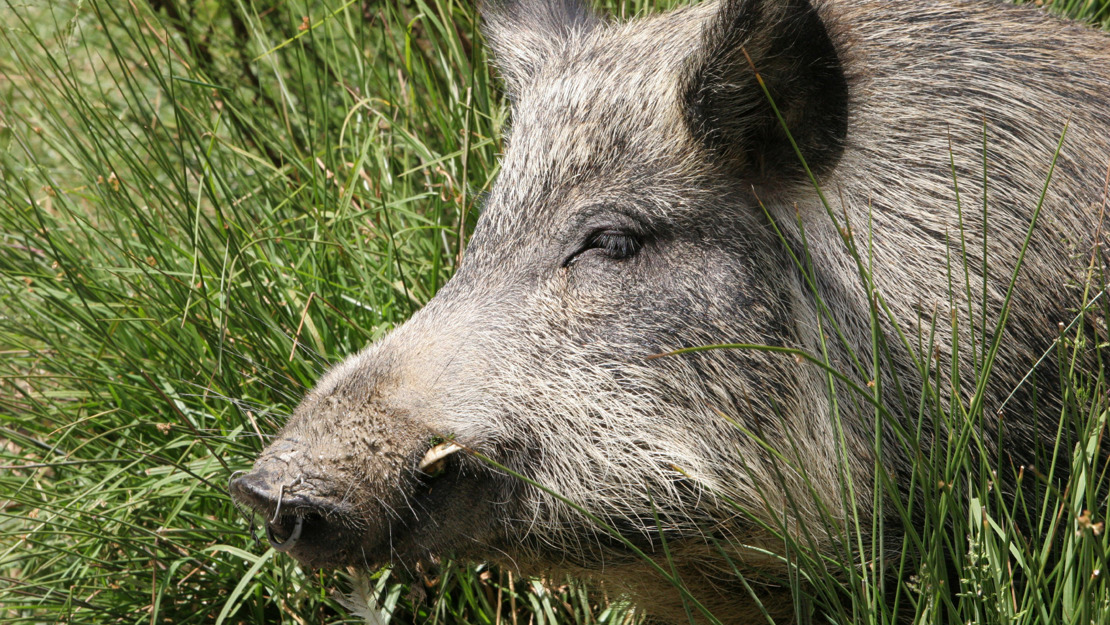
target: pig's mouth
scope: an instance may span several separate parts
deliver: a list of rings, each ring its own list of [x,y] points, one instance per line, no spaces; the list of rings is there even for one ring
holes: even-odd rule
[[[280,552],[286,552],[293,548],[302,534],[305,523],[305,516],[294,516],[291,523],[289,518],[281,518],[267,522],[266,531],[267,538],[274,549]]]
[[[252,510],[263,528],[266,538],[275,550],[289,554],[311,568],[324,567],[343,560],[358,532],[349,519],[353,517],[343,506],[324,498],[317,497],[301,492],[291,492],[299,481],[279,485],[275,492],[265,472],[253,472],[231,480],[230,491],[235,502]]]
[[[258,469],[232,479],[229,490],[235,502],[254,511],[270,544],[275,550],[289,555],[308,568],[338,568],[352,566],[368,570],[393,562],[418,563],[452,550],[452,538],[446,528],[467,526],[456,518],[460,509],[479,509],[481,499],[490,500],[484,477],[462,469],[461,446],[448,442],[433,446],[415,463],[415,469],[400,479],[391,502],[378,498],[370,505],[356,503],[357,495],[352,488],[314,489],[300,478],[275,486],[271,473]],[[343,497],[314,495],[313,490],[346,493]]]

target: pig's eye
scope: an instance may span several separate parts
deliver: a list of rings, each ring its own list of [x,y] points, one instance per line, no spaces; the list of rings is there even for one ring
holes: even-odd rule
[[[641,241],[630,233],[613,230],[603,230],[595,233],[587,240],[580,253],[584,253],[590,250],[598,250],[611,259],[620,260],[630,258],[638,252],[641,246]]]
[[[594,229],[562,263],[562,267],[568,267],[584,259],[593,257],[600,261],[620,261],[628,259],[638,254],[644,245],[644,236],[630,227],[611,226]]]

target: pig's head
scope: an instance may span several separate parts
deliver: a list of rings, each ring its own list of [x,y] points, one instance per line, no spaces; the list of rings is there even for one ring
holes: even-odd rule
[[[705,537],[715,532],[750,538],[759,532],[731,504],[749,508],[756,517],[781,513],[783,476],[751,433],[784,449],[805,449],[811,487],[835,489],[833,436],[825,422],[823,378],[784,355],[749,348],[652,358],[679,348],[726,343],[812,348],[816,313],[789,253],[756,200],[790,197],[809,183],[752,70],[758,68],[812,170],[820,174],[834,168],[846,136],[848,88],[833,41],[809,2],[744,0],[699,6],[625,25],[608,24],[569,0],[524,0],[488,8],[486,32],[512,103],[512,125],[499,174],[457,274],[425,308],[391,334],[327,373],[248,473],[232,481],[232,496],[264,516],[271,542],[309,567],[411,565],[441,556],[502,561],[521,568],[614,566],[633,559],[616,538],[550,492],[564,496],[650,552],[663,532],[677,549],[706,550]],[[479,454],[528,478],[532,484],[497,469]]]

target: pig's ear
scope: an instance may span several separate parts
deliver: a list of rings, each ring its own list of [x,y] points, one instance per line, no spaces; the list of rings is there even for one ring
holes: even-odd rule
[[[598,17],[578,0],[483,0],[480,6],[483,22],[483,31],[495,58],[495,64],[500,72],[511,97],[516,98],[535,76],[547,60],[561,54],[572,39],[596,27],[601,22]]]
[[[700,45],[688,63],[684,93],[687,119],[695,135],[721,156],[741,176],[756,183],[774,185],[804,177],[804,170],[757,78],[758,72],[811,170],[818,175],[832,167],[841,155],[847,131],[848,88],[836,46],[820,14],[808,0],[723,0],[719,9],[703,29]]]

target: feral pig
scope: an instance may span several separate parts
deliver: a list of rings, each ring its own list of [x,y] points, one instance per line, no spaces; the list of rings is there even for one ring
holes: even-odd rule
[[[869,529],[876,469],[906,490],[914,456],[906,432],[927,452],[943,427],[917,411],[926,384],[943,406],[972,397],[983,340],[991,342],[1035,209],[1042,206],[1014,289],[988,388],[983,393],[982,448],[1003,468],[999,483],[1010,483],[1040,445],[1052,445],[1061,404],[1056,364],[1050,359],[1019,385],[1079,307],[1086,260],[1095,248],[1105,175],[1110,164],[1110,37],[1029,8],[959,0],[719,0],[618,24],[570,0],[504,0],[485,7],[485,32],[512,107],[501,170],[455,277],[406,324],[325,374],[252,468],[230,485],[234,498],[264,516],[271,543],[309,567],[382,566],[425,572],[443,557],[496,562],[527,573],[565,572],[618,585],[661,620],[685,620],[680,595],[629,548],[630,544],[663,562],[662,542],[693,595],[726,623],[758,614],[730,568],[738,566],[772,611],[792,612],[790,596],[781,590],[783,538],[767,528],[806,529],[804,542],[833,554],[849,517]],[[657,356],[679,349],[716,344],[770,345]],[[1043,203],[1038,204],[1061,136],[1065,136]],[[581,513],[582,509],[611,526],[623,542]],[[844,374],[835,380],[803,353]],[[851,475],[855,503],[842,496]],[[871,374],[875,350],[883,373]]]

